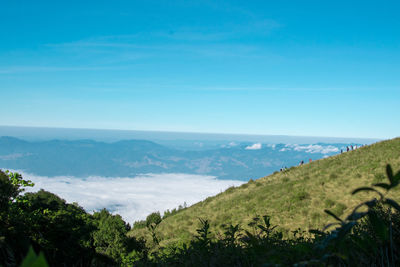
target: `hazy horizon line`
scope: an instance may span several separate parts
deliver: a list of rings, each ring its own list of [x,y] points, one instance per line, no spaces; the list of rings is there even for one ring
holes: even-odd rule
[[[40,126],[0,125],[0,136],[6,136],[1,134],[2,130],[12,130],[23,129],[57,131],[66,131],[101,132],[128,133],[126,134],[141,133],[166,134],[186,135],[186,138],[182,138],[185,140],[190,140],[192,139],[187,139],[187,135],[191,135],[194,137],[198,135],[208,136],[207,140],[215,140],[213,139],[208,139],[214,137],[219,137],[217,140],[220,140],[220,137],[233,138],[243,137],[254,138],[270,137],[271,138],[289,138],[312,139],[332,139],[337,141],[340,140],[368,140],[369,142],[373,142],[380,141],[385,139],[369,137],[347,137],[325,136],[314,136],[282,134],[262,134],[240,133],[228,133],[206,132],[177,131],[161,130],[142,130],[120,129],[91,128],[69,127],[62,127]],[[194,140],[199,138],[197,136]]]

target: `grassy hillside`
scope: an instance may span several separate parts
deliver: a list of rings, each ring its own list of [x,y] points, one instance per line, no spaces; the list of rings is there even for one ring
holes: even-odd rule
[[[287,236],[292,235],[292,231],[300,228],[304,230],[315,228],[321,228],[333,220],[322,211],[327,208],[342,217],[347,213],[357,204],[372,196],[365,193],[351,196],[351,191],[357,187],[369,185],[386,179],[385,170],[386,164],[391,164],[395,171],[400,170],[400,138],[384,141],[335,156],[313,162],[249,182],[237,188],[232,187],[214,197],[210,197],[178,213],[163,220],[158,227],[157,232],[162,245],[171,242],[188,240],[195,234],[195,230],[198,226],[198,218],[210,220],[212,233],[216,234],[223,231],[223,224],[239,224],[243,229],[257,215],[269,215],[273,225],[277,225],[280,230]],[[147,229],[133,229],[129,235],[146,236],[149,241],[151,239]],[[400,194],[397,188],[390,196],[400,202]]]

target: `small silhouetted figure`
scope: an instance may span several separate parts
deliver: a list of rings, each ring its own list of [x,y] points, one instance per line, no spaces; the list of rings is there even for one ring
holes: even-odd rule
[[[353,150],[353,145],[351,145],[351,150]]]
[[[347,152],[349,152],[349,147],[347,145]]]
[[[341,155],[343,153],[343,149],[341,149]]]

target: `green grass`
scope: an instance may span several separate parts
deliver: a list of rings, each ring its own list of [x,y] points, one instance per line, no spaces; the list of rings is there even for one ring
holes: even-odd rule
[[[299,228],[303,230],[321,228],[333,220],[322,211],[327,208],[342,217],[350,212],[355,205],[372,196],[366,193],[351,196],[352,190],[362,186],[368,186],[386,179],[385,170],[386,164],[390,164],[395,171],[400,170],[400,138],[391,140],[384,141],[352,151],[313,162],[265,177],[255,180],[236,188],[231,187],[224,192],[196,204],[162,221],[158,227],[157,231],[162,244],[186,241],[195,234],[198,218],[208,219],[213,227],[215,236],[222,233],[224,224],[239,224],[244,229],[255,215],[270,215],[272,225],[276,225],[288,236],[295,230]],[[130,235],[139,237],[149,235],[145,228],[130,231]],[[395,201],[400,201],[399,189],[395,189],[391,196]]]

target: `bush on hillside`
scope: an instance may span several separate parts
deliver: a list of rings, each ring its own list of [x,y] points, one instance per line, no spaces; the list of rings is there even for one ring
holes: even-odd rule
[[[42,251],[51,266],[191,266],[254,266],[269,265],[286,266],[290,265],[305,266],[400,266],[400,205],[387,195],[400,183],[400,172],[394,174],[389,164],[386,169],[387,182],[379,182],[370,187],[362,187],[353,191],[353,195],[368,192],[375,194],[374,198],[365,201],[356,206],[349,215],[342,219],[338,213],[343,212],[346,206],[337,201],[325,201],[326,205],[334,209],[324,211],[336,221],[326,226],[323,230],[311,230],[307,232],[300,229],[293,231],[290,238],[284,239],[283,231],[273,224],[269,216],[256,216],[248,223],[245,231],[239,224],[224,223],[223,232],[218,234],[216,224],[207,219],[201,219],[197,233],[189,243],[177,242],[163,243],[158,238],[157,226],[162,221],[159,212],[150,214],[145,221],[154,242],[148,242],[127,236],[129,225],[124,222],[119,215],[112,215],[105,209],[90,215],[77,205],[67,203],[56,195],[43,190],[36,193],[21,194],[23,188],[31,183],[12,173],[7,174],[0,171],[0,265],[5,266],[17,266],[22,260],[31,244],[36,252]],[[301,190],[293,194],[300,200],[307,199],[307,192]],[[320,220],[321,214],[314,212],[311,219]],[[227,221],[227,217],[221,217]]]

